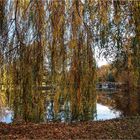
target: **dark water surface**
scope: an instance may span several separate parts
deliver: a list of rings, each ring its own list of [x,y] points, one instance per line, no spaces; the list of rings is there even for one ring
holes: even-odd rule
[[[106,120],[114,118],[124,117],[131,116],[135,116],[140,115],[140,94],[137,92],[130,92],[104,91],[98,91],[97,102],[95,105],[94,111],[92,112],[87,112],[83,115],[82,115],[75,120],[73,121],[91,120]],[[67,102],[67,105],[61,105],[59,106],[59,110],[56,111],[54,106],[54,102],[51,98],[51,100],[48,100],[45,106],[46,110],[44,113],[44,122],[51,121],[71,122],[72,121],[72,115],[70,109],[70,104],[71,103]],[[8,107],[1,107],[0,110],[0,122],[4,122],[8,123],[12,122],[14,114]]]

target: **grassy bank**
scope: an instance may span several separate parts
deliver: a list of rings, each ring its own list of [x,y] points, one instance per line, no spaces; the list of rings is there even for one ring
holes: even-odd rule
[[[140,117],[132,117],[130,118],[116,119],[105,121],[86,122],[70,123],[72,124],[62,123],[56,123],[36,124],[30,123],[24,124],[26,123],[20,124],[10,124],[0,123],[0,138],[3,139],[52,139],[140,139]]]

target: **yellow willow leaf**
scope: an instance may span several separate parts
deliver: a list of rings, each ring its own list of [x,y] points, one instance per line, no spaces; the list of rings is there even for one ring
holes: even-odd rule
[[[64,23],[65,22],[64,15],[61,15],[59,20],[58,27],[60,31],[62,29],[60,28]]]
[[[114,20],[117,25],[120,21],[121,19],[121,18],[119,13],[115,16]]]
[[[91,20],[93,20],[97,17],[96,16],[95,14],[91,14],[90,16]]]
[[[57,91],[54,97],[54,104],[55,102],[54,106],[54,110],[56,113],[59,112],[59,101],[60,93],[61,92]]]
[[[91,7],[95,4],[96,0],[89,0],[88,3],[89,6]]]
[[[28,7],[30,0],[20,0],[19,3],[19,7],[23,9],[21,10],[26,10],[27,6]]]
[[[70,41],[70,48],[74,48],[72,49],[76,48],[77,44],[77,40],[74,39]]]

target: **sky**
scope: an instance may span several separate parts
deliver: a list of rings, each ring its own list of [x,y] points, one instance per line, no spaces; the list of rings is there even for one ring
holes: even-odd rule
[[[109,63],[105,60],[107,59],[101,58],[100,59],[96,57],[95,60],[96,58],[97,66],[100,67],[104,65],[107,65]]]
[[[97,46],[95,49],[95,59],[98,67],[102,67],[101,66],[109,64],[105,58],[104,59],[103,55],[100,54],[100,58],[99,55],[100,50],[99,50]]]

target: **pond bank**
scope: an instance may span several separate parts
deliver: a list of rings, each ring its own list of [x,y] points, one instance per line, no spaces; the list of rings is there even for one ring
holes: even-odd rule
[[[135,117],[119,119],[115,119],[103,121],[83,122],[78,122],[69,124],[67,123],[54,123],[50,122],[45,124],[24,123],[16,124],[12,124],[0,123],[0,139],[47,139],[45,138],[52,139],[140,139],[140,115],[139,117]]]

